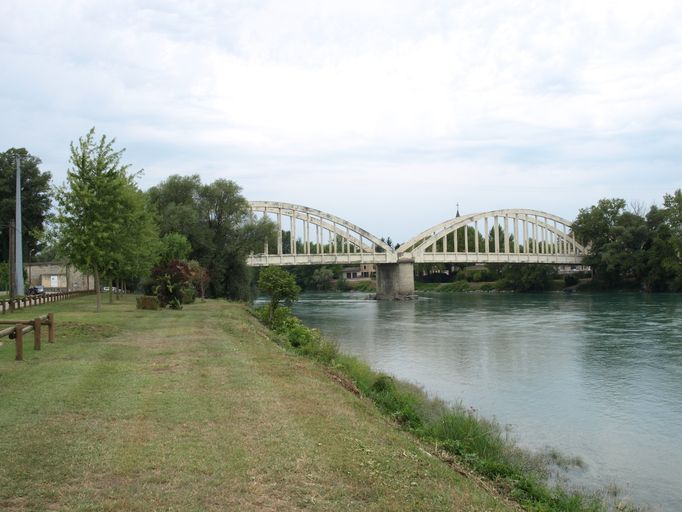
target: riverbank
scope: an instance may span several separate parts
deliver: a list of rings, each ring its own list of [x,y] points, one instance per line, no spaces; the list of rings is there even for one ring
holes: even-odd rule
[[[456,281],[440,283],[436,282],[435,283],[415,281],[415,292],[428,293],[432,292],[439,293],[483,292],[493,292],[514,293],[514,291],[506,288],[504,281],[472,282],[460,280]],[[590,279],[582,279],[578,284],[567,286],[563,279],[556,279],[551,281],[549,288],[542,291],[546,292],[557,291],[575,292],[573,291],[595,291]]]
[[[96,314],[93,297],[36,307],[32,313],[56,312],[58,341],[39,352],[26,349],[24,362],[14,362],[11,342],[0,347],[0,386],[3,402],[0,413],[0,508],[11,510],[343,510],[515,510],[515,506],[489,493],[478,479],[466,477],[425,451],[425,446],[387,420],[370,401],[347,390],[347,382],[318,363],[287,353],[269,340],[270,333],[241,305],[215,301],[186,306],[182,311],[137,311],[132,297],[124,297]]]
[[[320,362],[349,381],[349,389],[372,400],[379,409],[400,427],[427,443],[431,451],[443,460],[454,462],[485,478],[498,492],[517,501],[527,510],[548,511],[596,512],[610,510],[634,511],[639,509],[619,499],[620,492],[614,485],[603,491],[595,489],[589,492],[572,487],[564,479],[572,468],[584,469],[584,462],[579,458],[567,456],[548,446],[538,452],[520,448],[499,423],[480,417],[475,410],[458,405],[447,405],[439,399],[429,395],[421,388],[374,370],[356,357],[342,353],[316,330],[306,326],[286,308],[279,308],[274,316],[269,314],[269,306],[264,306],[255,313],[273,328],[276,342],[287,349]]]

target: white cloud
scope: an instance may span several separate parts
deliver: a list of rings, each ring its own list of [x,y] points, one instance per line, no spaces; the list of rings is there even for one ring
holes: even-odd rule
[[[6,72],[0,87],[0,138],[6,146],[24,146],[42,158],[60,182],[67,166],[68,144],[94,125],[129,148],[127,156],[135,166],[147,169],[143,184],[150,185],[175,172],[200,172],[206,181],[220,176],[239,180],[247,197],[296,201],[350,216],[352,221],[398,239],[410,237],[411,223],[403,215],[428,223],[440,222],[458,199],[465,212],[514,205],[549,209],[568,217],[607,194],[648,202],[679,186],[679,138],[682,124],[682,36],[680,3],[672,1],[632,2],[379,1],[309,2],[169,2],[128,0],[124,2],[4,2],[0,7],[0,64]]]

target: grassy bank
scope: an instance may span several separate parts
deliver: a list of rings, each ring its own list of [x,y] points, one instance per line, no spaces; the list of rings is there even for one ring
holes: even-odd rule
[[[637,510],[631,506],[617,501],[617,497],[598,493],[588,494],[548,483],[552,473],[563,468],[582,465],[581,460],[569,458],[552,450],[542,453],[531,453],[516,446],[497,423],[478,416],[468,408],[449,406],[428,396],[419,388],[375,371],[355,357],[340,353],[334,345],[323,338],[319,332],[304,325],[285,308],[279,308],[271,322],[275,335],[275,341],[285,348],[317,360],[349,380],[358,394],[370,398],[378,408],[396,424],[423,441],[443,460],[455,461],[487,479],[501,493],[515,500],[528,510],[539,511],[608,511],[615,503],[617,510]],[[266,305],[258,313],[264,320],[270,318]]]
[[[509,503],[486,492],[484,484],[461,474],[426,452],[413,436],[394,427],[369,400],[348,391],[356,388],[337,370],[288,352],[271,343],[268,331],[241,306],[216,300],[188,306],[181,311],[136,311],[132,297],[126,297],[95,314],[94,298],[88,297],[30,309],[30,317],[54,310],[57,320],[57,343],[37,352],[27,348],[24,362],[14,362],[12,344],[5,341],[0,350],[0,509],[7,510],[377,510],[515,510]]]

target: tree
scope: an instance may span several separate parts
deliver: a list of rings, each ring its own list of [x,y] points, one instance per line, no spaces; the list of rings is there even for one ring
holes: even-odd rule
[[[572,227],[577,240],[588,247],[589,252],[583,263],[592,266],[595,281],[608,285],[612,285],[620,281],[621,276],[612,259],[610,266],[608,254],[605,259],[605,254],[609,249],[608,245],[616,239],[615,228],[626,206],[625,199],[601,199],[596,206],[581,209]]]
[[[150,217],[144,213],[142,198],[134,183],[134,176],[128,173],[129,166],[121,163],[122,150],[114,151],[115,139],[108,140],[104,134],[96,141],[93,127],[85,137],[80,137],[77,144],[71,143],[71,167],[68,171],[66,184],[57,190],[57,211],[55,226],[59,249],[75,267],[94,274],[97,297],[97,310],[101,310],[100,278],[104,276],[109,278],[142,263],[137,259],[143,255],[150,242],[147,238],[153,236],[154,229],[149,223]]]
[[[323,266],[315,269],[311,277],[311,284],[318,290],[330,290],[332,286],[333,278],[333,273],[332,269]]]
[[[203,267],[197,260],[191,260],[188,262],[191,273],[191,279],[193,284],[200,290],[200,294],[202,302],[205,300],[205,290],[210,281],[210,276],[206,268]]]
[[[174,260],[187,260],[192,252],[192,247],[185,235],[171,232],[165,235],[161,239],[161,253],[160,258],[161,262],[168,262]]]
[[[5,291],[9,290],[9,264],[6,262],[0,262],[0,291]]]
[[[271,323],[276,310],[282,302],[288,306],[298,299],[300,289],[296,283],[295,278],[289,273],[279,267],[267,267],[261,271],[258,282],[258,288],[264,293],[270,296],[268,316],[268,322]]]
[[[682,193],[679,189],[673,194],[665,194],[663,208],[652,206],[646,218],[647,225],[650,235],[650,240],[646,253],[646,275],[643,283],[646,290],[653,291],[660,291],[669,290],[678,291],[682,290]]]
[[[158,262],[161,245],[156,224],[151,211],[146,203],[146,196],[131,182],[124,187],[121,199],[123,213],[119,225],[120,231],[116,236],[120,242],[119,249],[108,274],[110,303],[112,302],[113,290],[113,279],[117,281],[117,294],[120,287],[120,282],[130,280],[137,281],[141,278],[149,275],[150,269]]]
[[[245,265],[249,252],[262,250],[264,240],[272,238],[275,231],[275,225],[265,217],[257,222],[252,218],[248,202],[241,194],[239,186],[230,180],[218,180],[208,185],[203,185],[198,175],[189,177],[173,176],[148,191],[150,202],[155,208],[161,223],[161,234],[180,233],[188,239],[192,247],[190,256],[206,268],[211,277],[208,289],[210,295],[240,300],[250,299],[253,294],[253,271]]]
[[[46,218],[51,204],[50,195],[50,188],[51,172],[40,171],[41,160],[30,154],[25,148],[12,148],[0,154],[0,220],[0,261],[7,261],[9,238],[6,225],[8,220],[15,218],[16,178],[16,156],[21,156],[21,189],[22,211],[22,227],[24,248],[25,254],[40,250],[39,233],[43,231]]]
[[[551,265],[543,264],[509,264],[504,266],[501,271],[502,277],[502,287],[520,292],[539,291],[545,291],[551,289],[552,281],[553,277],[557,274],[557,268]]]

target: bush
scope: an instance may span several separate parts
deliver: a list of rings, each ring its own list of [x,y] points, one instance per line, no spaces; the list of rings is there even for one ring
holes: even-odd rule
[[[181,300],[182,304],[191,304],[195,302],[196,298],[196,290],[192,287],[185,287],[187,288],[183,288]]]
[[[485,283],[479,287],[479,290],[485,292],[489,292],[494,291],[496,290],[496,286],[493,284],[489,283]]]
[[[389,392],[395,392],[395,384],[393,378],[384,374],[380,374],[372,385],[371,390],[378,393]]]
[[[136,305],[137,309],[150,310],[158,310],[160,307],[160,302],[156,296],[152,296],[144,295],[146,296],[136,297]]]
[[[468,291],[470,288],[468,282],[464,281],[458,281],[454,283],[452,283],[452,291],[463,292]]]
[[[566,287],[576,286],[579,282],[579,281],[578,277],[572,274],[571,274],[564,276],[564,283]]]
[[[186,289],[190,287],[191,271],[189,265],[183,261],[175,260],[153,269],[152,274],[156,294],[162,308],[167,306],[173,309],[182,309],[183,297]]]

